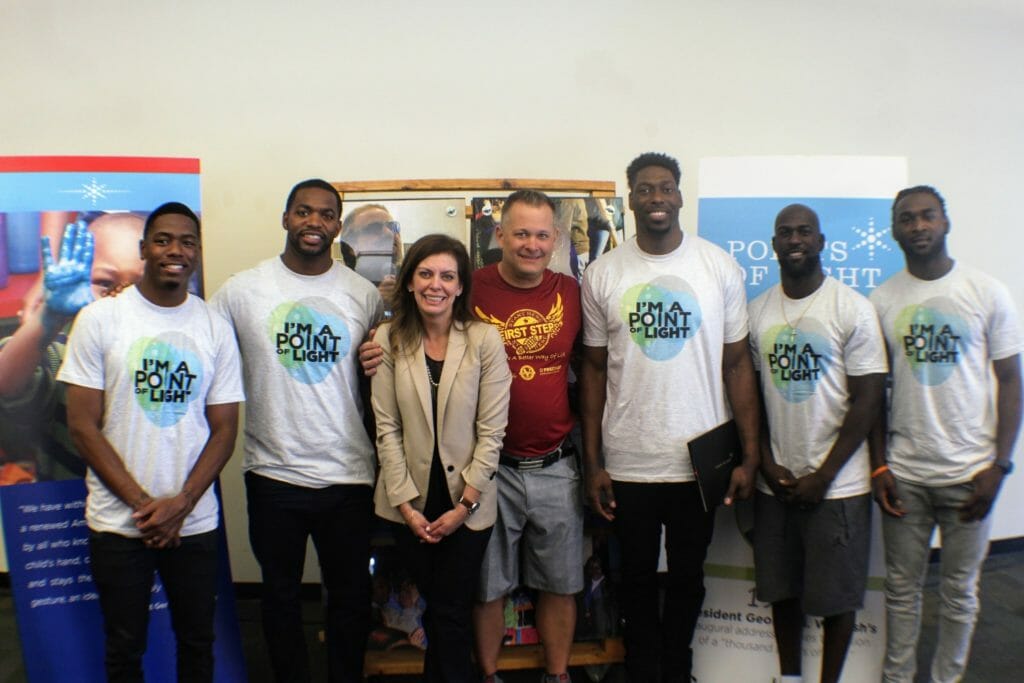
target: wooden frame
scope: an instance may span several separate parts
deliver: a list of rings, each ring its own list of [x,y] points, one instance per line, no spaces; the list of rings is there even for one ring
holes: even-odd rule
[[[389,192],[456,192],[463,194],[471,191],[508,192],[520,189],[534,189],[546,192],[556,192],[588,195],[594,197],[615,197],[615,181],[562,180],[546,179],[507,179],[430,179],[351,181],[331,183],[344,200],[346,194],[359,194]]]

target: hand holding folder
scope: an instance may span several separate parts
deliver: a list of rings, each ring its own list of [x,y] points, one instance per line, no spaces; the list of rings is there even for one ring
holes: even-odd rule
[[[730,484],[734,468],[742,463],[742,452],[735,420],[730,420],[688,442],[689,453],[705,511],[709,512],[722,502]]]

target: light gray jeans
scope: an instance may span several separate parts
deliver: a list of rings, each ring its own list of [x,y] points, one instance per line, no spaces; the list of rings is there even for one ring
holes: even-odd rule
[[[952,683],[960,681],[966,666],[972,637],[979,609],[978,586],[982,564],[987,554],[992,515],[981,521],[961,522],[958,509],[974,490],[971,483],[941,487],[927,487],[900,480],[896,483],[906,515],[902,519],[883,514],[883,528],[887,573],[885,583],[887,623],[887,641],[882,680],[887,683],[913,683],[916,670],[916,650],[921,622],[922,588],[926,572],[932,534],[936,526],[940,529],[942,544],[940,567],[940,612],[937,645],[931,668],[931,683]]]

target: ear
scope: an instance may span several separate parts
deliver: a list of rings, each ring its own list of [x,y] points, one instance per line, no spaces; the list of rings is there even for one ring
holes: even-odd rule
[[[139,244],[139,252],[140,260],[145,260],[144,251],[145,239],[140,239]]]
[[[282,228],[287,230],[287,212],[283,212],[281,220],[282,226]]]

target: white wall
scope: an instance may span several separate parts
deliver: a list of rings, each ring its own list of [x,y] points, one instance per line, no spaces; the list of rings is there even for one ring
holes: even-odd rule
[[[1024,6],[1016,0],[825,1],[695,0],[483,3],[458,0],[433,2],[308,0],[289,4],[260,0],[151,2],[7,0],[0,7],[0,154],[75,154],[195,156],[202,159],[205,265],[211,292],[229,275],[281,250],[280,215],[286,192],[295,181],[317,175],[333,180],[434,177],[519,177],[613,179],[623,188],[625,164],[640,151],[663,150],[678,156],[684,165],[685,224],[695,227],[697,159],[706,156],[769,154],[906,155],[912,183],[935,183],[947,196],[952,223],[951,251],[1008,281],[1019,304],[1024,303],[1024,276],[1017,265],[1021,242],[1015,213],[1024,180],[1024,93],[1020,73],[1024,58]],[[235,580],[259,580],[247,541],[238,455],[224,476]],[[1024,536],[1023,474],[1009,478],[996,521],[996,536]]]

